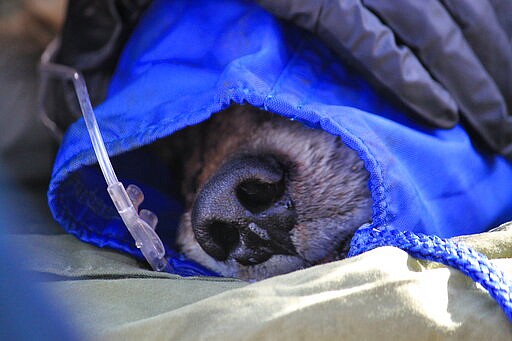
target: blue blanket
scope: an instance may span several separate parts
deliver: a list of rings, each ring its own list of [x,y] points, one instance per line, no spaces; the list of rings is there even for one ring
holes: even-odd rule
[[[120,179],[126,185],[134,183],[140,186],[146,195],[144,206],[156,213],[160,219],[157,231],[163,240],[178,275],[213,274],[174,251],[174,237],[182,207],[177,196],[169,195],[175,187],[164,166],[152,158],[142,147],[179,130],[201,122],[233,103],[246,103],[340,136],[345,143],[358,152],[370,174],[369,186],[374,202],[372,227],[439,235],[443,237],[482,232],[512,218],[512,164],[499,156],[487,154],[474,145],[461,125],[447,131],[428,129],[413,122],[372,88],[362,77],[339,61],[337,57],[316,38],[298,28],[280,21],[250,1],[174,1],[156,0],[145,14],[125,48],[111,83],[108,98],[95,111],[109,154],[115,157],[113,163]],[[48,194],[49,202],[54,217],[70,233],[87,242],[124,251],[136,256],[140,255],[109,198],[83,120],[79,120],[68,130],[56,160]]]

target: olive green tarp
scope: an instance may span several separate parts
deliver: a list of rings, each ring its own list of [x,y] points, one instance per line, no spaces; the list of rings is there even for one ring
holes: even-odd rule
[[[87,245],[68,235],[13,235],[7,238],[10,245],[36,256],[25,262],[24,267],[41,275],[39,283],[67,312],[67,316],[83,336],[90,339],[119,340],[335,340],[424,340],[447,339],[482,340],[512,340],[512,325],[496,303],[485,290],[457,271],[436,264],[416,260],[399,249],[388,247],[378,249],[353,258],[314,267],[251,284],[232,279],[212,278],[184,278],[146,270],[143,265],[131,258],[116,252]],[[500,231],[459,238],[487,255],[506,273],[512,278],[512,229],[504,228]]]

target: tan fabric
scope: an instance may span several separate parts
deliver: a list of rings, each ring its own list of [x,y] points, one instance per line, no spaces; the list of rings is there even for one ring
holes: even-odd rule
[[[459,272],[442,267],[434,267],[409,257],[406,253],[394,248],[380,248],[354,258],[311,268],[252,284],[226,279],[196,278],[186,279],[141,269],[139,264],[128,257],[114,252],[95,248],[82,243],[67,235],[54,236],[19,236],[10,241],[42,255],[31,259],[27,265],[30,269],[53,276],[40,284],[65,304],[71,318],[84,335],[92,339],[117,340],[370,340],[426,340],[449,339],[474,340],[512,340],[512,326],[494,300],[481,288]],[[504,231],[487,233],[464,239],[467,244],[478,245],[481,251],[491,253],[499,267],[512,277],[512,231]]]

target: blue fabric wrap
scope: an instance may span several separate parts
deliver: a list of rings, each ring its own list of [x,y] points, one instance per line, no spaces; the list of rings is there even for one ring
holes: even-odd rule
[[[173,184],[165,169],[140,148],[185,127],[197,124],[233,103],[247,103],[339,136],[350,147],[358,152],[370,174],[369,186],[374,202],[372,227],[436,235],[442,237],[482,232],[512,218],[512,164],[499,156],[486,154],[473,145],[461,125],[449,130],[426,129],[413,122],[381,96],[355,72],[346,66],[316,38],[301,30],[278,20],[253,3],[245,1],[172,1],[156,0],[145,14],[125,48],[112,81],[108,97],[95,111],[107,148],[119,177],[125,185],[135,183],[142,188],[146,196],[143,206],[155,212],[160,219],[157,231],[163,240],[176,272],[181,275],[214,274],[175,252],[173,242],[182,206],[178,199],[166,193],[172,192]],[[50,207],[56,219],[68,232],[89,243],[113,248],[141,257],[109,198],[83,120],[79,120],[68,130],[56,160],[48,195]]]

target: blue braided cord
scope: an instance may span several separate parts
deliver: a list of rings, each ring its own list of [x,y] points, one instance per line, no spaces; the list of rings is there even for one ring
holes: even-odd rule
[[[381,246],[391,246],[399,248],[407,252],[413,257],[436,262],[452,267],[460,271],[476,282],[482,285],[497,302],[512,323],[512,282],[506,278],[505,274],[500,270],[484,255],[462,244],[438,237],[386,228],[380,229],[363,227],[357,231],[353,238],[348,256],[354,256]]]

